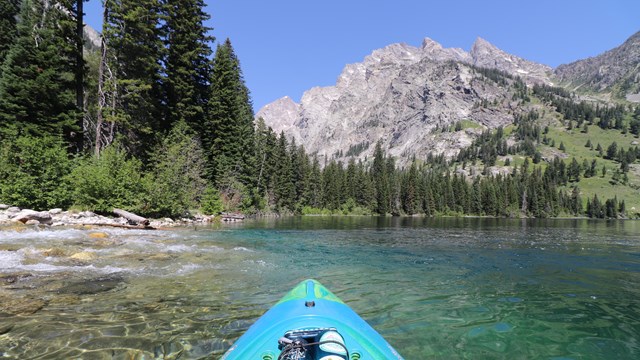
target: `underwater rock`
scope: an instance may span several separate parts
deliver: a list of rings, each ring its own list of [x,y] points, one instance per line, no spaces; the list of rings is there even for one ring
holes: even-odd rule
[[[47,304],[44,300],[36,298],[24,298],[6,297],[0,296],[0,313],[2,312],[14,315],[28,315],[33,314],[37,312],[43,308]]]
[[[97,259],[99,257],[93,252],[83,251],[74,254],[70,256],[70,259],[78,260],[81,261],[86,262]]]
[[[63,249],[59,248],[49,248],[51,249],[46,249],[42,251],[42,255],[46,257],[58,257],[67,256],[67,252]]]
[[[113,275],[102,277],[82,280],[62,287],[58,290],[58,293],[64,294],[89,295],[109,291],[117,287],[124,282],[124,278],[119,275]]]
[[[13,329],[13,324],[0,324],[0,335],[3,335],[9,332]]]
[[[88,234],[89,238],[106,238],[109,236],[106,233],[102,232],[93,232]]]

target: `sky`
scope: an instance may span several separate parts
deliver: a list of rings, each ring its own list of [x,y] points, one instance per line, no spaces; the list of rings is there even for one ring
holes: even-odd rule
[[[214,29],[211,33],[220,43],[229,37],[240,61],[246,84],[251,93],[255,111],[277,99],[287,95],[298,102],[304,92],[312,87],[333,85],[346,64],[360,62],[373,51],[393,43],[404,43],[419,47],[425,37],[429,37],[446,47],[459,47],[469,51],[476,38],[481,37],[509,53],[553,67],[599,54],[620,45],[629,37],[640,30],[640,0],[388,0],[204,0],[207,5],[205,11],[212,16],[206,25]],[[85,6],[86,22],[101,32],[102,0],[90,0]]]

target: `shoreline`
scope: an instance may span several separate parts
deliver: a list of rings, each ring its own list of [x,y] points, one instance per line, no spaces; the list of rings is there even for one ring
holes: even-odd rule
[[[135,229],[155,229],[170,228],[193,225],[195,224],[202,225],[210,224],[219,221],[219,217],[204,215],[196,215],[191,218],[171,219],[172,218],[150,219],[148,226],[132,225],[130,221],[122,217],[100,215],[90,211],[84,211],[64,210],[57,208],[44,211],[38,211],[0,204],[0,225],[9,225],[14,224],[57,227],[62,226],[94,226],[117,227]]]

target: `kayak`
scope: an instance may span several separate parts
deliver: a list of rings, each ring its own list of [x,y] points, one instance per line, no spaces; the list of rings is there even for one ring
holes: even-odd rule
[[[251,326],[231,347],[222,357],[223,360],[241,359],[278,360],[282,359],[293,360],[344,360],[403,359],[401,355],[376,331],[339,298],[317,281],[310,279],[298,284]]]

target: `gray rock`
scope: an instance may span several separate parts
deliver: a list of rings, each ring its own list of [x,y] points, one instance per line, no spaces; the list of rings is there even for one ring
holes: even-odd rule
[[[78,216],[88,218],[97,216],[96,215],[96,214],[90,211],[84,211],[78,214],[80,215]]]
[[[5,210],[9,208],[11,206],[4,204],[0,204],[0,210]]]
[[[31,210],[23,210],[13,216],[12,219],[14,221],[21,222],[26,224],[29,220],[35,220],[39,223],[45,224],[49,224],[53,223],[51,214],[48,212],[38,212]]]
[[[621,45],[600,55],[577,61],[569,64],[561,65],[555,70],[555,76],[561,81],[569,86],[572,90],[577,89],[588,89],[597,91],[610,90],[616,85],[623,85],[626,90],[626,94],[640,93],[640,73],[638,70],[638,64],[640,64],[640,32],[637,32],[628,39]]]
[[[519,76],[524,79],[527,83],[531,84],[540,83],[551,84],[550,77],[552,74],[552,68],[548,66],[532,62],[507,53],[499,49],[487,41],[481,38],[477,38],[471,49],[470,54],[473,60],[473,64],[480,67],[493,68],[515,75]]]
[[[62,213],[63,210],[59,208],[56,208],[49,210],[49,213],[53,215],[56,215]]]
[[[321,160],[333,158],[346,161],[349,154],[361,159],[372,159],[375,144],[380,140],[385,149],[403,165],[414,155],[424,159],[431,151],[453,157],[460,149],[469,146],[478,133],[466,131],[442,132],[437,129],[449,128],[458,121],[469,120],[481,129],[507,125],[513,122],[512,98],[514,93],[511,87],[500,85],[477,72],[472,65],[493,67],[514,74],[525,76],[531,83],[548,81],[546,73],[552,71],[549,67],[531,62],[503,52],[482,39],[478,39],[470,54],[460,49],[446,49],[431,39],[424,39],[421,49],[404,44],[394,44],[375,51],[360,63],[347,65],[338,78],[335,86],[313,88],[304,93],[299,104],[286,97],[265,106],[256,114],[277,133],[283,132],[305,146],[308,153],[317,153]],[[477,106],[483,100],[497,104],[489,108]],[[500,61],[490,62],[491,57],[500,57]]]
[[[5,210],[9,213],[17,213],[21,211],[22,210],[18,207],[9,207],[9,208]]]

